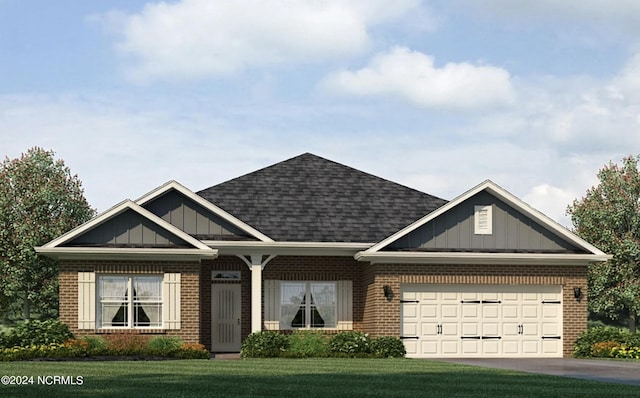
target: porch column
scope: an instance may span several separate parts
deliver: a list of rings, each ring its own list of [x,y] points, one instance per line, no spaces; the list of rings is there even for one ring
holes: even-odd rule
[[[249,267],[251,271],[251,332],[258,332],[262,330],[262,271],[266,264],[276,256],[272,255],[263,260],[263,254],[250,254],[252,255],[239,256]]]
[[[251,333],[261,331],[262,327],[262,273],[263,265],[261,261],[262,256],[251,256],[251,267],[250,265],[251,273]]]

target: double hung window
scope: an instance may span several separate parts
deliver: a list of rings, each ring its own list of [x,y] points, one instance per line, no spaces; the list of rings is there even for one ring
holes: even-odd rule
[[[281,294],[280,303],[280,329],[315,328],[336,328],[337,324],[337,294],[335,282],[282,282],[280,289]]]
[[[157,328],[162,327],[162,276],[152,276],[100,275],[98,279],[98,320],[100,328]]]

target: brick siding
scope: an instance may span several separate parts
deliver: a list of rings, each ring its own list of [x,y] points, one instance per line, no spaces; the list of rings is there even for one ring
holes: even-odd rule
[[[263,280],[329,281],[348,280],[353,281],[353,329],[369,333],[373,336],[400,336],[400,290],[402,285],[411,284],[495,284],[562,285],[564,289],[563,303],[563,350],[565,356],[571,356],[575,340],[586,327],[587,313],[586,298],[579,301],[573,297],[573,287],[581,287],[585,297],[587,293],[587,266],[425,265],[405,264],[370,264],[356,261],[350,257],[310,257],[280,256],[269,262],[263,270]],[[115,273],[148,273],[181,272],[181,330],[132,330],[125,333],[155,333],[179,336],[189,342],[200,342],[211,350],[211,283],[221,283],[211,281],[211,270],[241,271],[241,333],[244,338],[251,332],[251,276],[249,268],[241,259],[231,256],[224,256],[217,259],[198,262],[155,262],[61,261],[60,266],[60,319],[68,325],[73,333],[80,336],[124,332],[119,330],[104,331],[98,330],[78,330],[78,285],[77,272]],[[383,288],[386,284],[391,287],[392,295],[390,301],[385,297]]]

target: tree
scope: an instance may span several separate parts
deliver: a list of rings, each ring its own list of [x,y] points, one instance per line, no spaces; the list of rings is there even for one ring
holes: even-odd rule
[[[80,181],[61,160],[54,160],[54,152],[34,147],[17,159],[6,158],[0,165],[0,278],[0,304],[5,315],[10,308],[17,312],[16,305],[21,307],[19,311],[25,319],[30,319],[32,310],[45,314],[55,315],[57,311],[57,263],[50,259],[39,256],[35,253],[34,247],[42,245],[74,227],[90,219],[95,213],[85,198]]]
[[[611,162],[598,172],[599,185],[588,190],[583,198],[575,201],[567,209],[578,235],[591,242],[607,253],[613,255],[612,259],[603,263],[593,264],[589,270],[589,307],[592,312],[604,315],[612,319],[627,319],[630,331],[635,332],[638,314],[640,313],[640,173],[638,169],[639,157],[630,156],[623,159],[621,167]]]

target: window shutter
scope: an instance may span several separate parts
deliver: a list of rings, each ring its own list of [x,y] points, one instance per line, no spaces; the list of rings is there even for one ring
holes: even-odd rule
[[[264,280],[263,298],[264,308],[264,328],[267,330],[279,330],[280,316],[280,281],[276,280]]]
[[[94,272],[78,272],[78,329],[95,329],[96,325],[96,281]]]
[[[338,330],[353,330],[353,300],[352,298],[353,294],[352,281],[348,280],[344,280],[342,281],[337,281],[337,315],[338,319],[337,326]]]
[[[181,301],[180,297],[181,283],[181,273],[165,273],[163,280],[163,290],[162,288],[163,300],[162,308],[163,316],[163,324],[165,329],[181,329]]]

